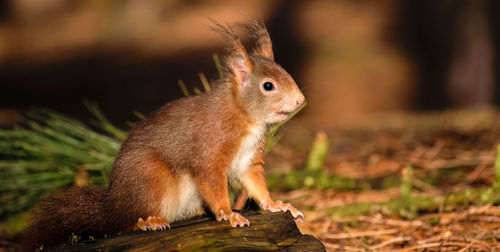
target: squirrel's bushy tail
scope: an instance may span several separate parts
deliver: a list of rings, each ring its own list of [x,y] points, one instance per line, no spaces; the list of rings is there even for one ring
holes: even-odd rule
[[[105,199],[105,191],[101,189],[81,187],[75,187],[70,189],[56,192],[46,197],[36,206],[32,213],[31,225],[24,231],[22,249],[24,251],[34,251],[39,249],[48,250],[62,243],[67,242],[72,234],[84,237],[92,234],[96,238],[103,235],[104,216],[103,203]]]

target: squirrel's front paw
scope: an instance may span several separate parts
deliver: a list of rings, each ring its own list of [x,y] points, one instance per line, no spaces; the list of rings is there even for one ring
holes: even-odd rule
[[[283,203],[283,202],[279,200],[277,201],[271,201],[265,202],[261,204],[261,208],[265,210],[269,210],[269,211],[273,212],[284,211],[282,212],[290,211],[296,222],[303,222],[304,214],[298,210],[288,203]]]
[[[239,227],[249,226],[250,222],[244,217],[238,213],[236,212],[232,212],[229,214],[225,213],[222,209],[217,213],[216,218],[219,221],[225,220],[229,220],[232,227],[236,227],[241,226]]]

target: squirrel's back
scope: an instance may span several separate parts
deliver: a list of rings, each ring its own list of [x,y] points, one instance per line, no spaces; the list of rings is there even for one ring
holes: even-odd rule
[[[124,166],[135,163],[134,159],[137,154],[138,146],[146,150],[154,149],[166,163],[177,172],[185,173],[185,169],[195,169],[202,166],[206,155],[210,155],[209,149],[218,149],[216,145],[235,145],[234,141],[241,139],[241,136],[246,134],[250,123],[249,116],[245,114],[231,98],[230,89],[223,83],[218,83],[214,90],[195,96],[182,98],[171,102],[163,106],[131,130],[128,138],[122,146],[113,170],[120,169]],[[132,151],[136,155],[129,155]],[[230,156],[230,150],[226,153]],[[193,159],[194,154],[197,158]],[[110,179],[113,180],[113,174]]]

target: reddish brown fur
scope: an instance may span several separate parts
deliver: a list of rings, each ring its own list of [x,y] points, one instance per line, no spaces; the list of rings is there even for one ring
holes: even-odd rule
[[[67,241],[72,233],[81,235],[85,240],[90,235],[96,237],[102,236],[105,223],[103,216],[103,206],[105,191],[100,189],[75,187],[68,190],[62,190],[54,193],[44,198],[40,204],[38,204],[32,213],[32,225],[25,230],[23,236],[22,251],[33,251],[38,248],[43,244],[44,249],[53,247]]]
[[[225,58],[226,66],[222,79],[217,80],[214,90],[194,97],[183,98],[166,104],[132,129],[127,140],[123,144],[113,166],[108,189],[101,191],[86,188],[74,189],[48,197],[39,207],[39,211],[35,212],[36,220],[28,232],[32,247],[43,243],[48,248],[65,241],[70,234],[92,234],[97,237],[124,231],[139,224],[142,228],[149,223],[154,226],[171,221],[160,216],[165,211],[189,211],[189,213],[176,212],[179,218],[187,217],[202,207],[192,203],[201,197],[218,219],[228,219],[233,226],[249,225],[248,220],[231,210],[228,194],[228,178],[234,163],[239,171],[247,174],[231,175],[241,180],[251,196],[271,210],[291,210],[295,217],[299,211],[284,204],[271,201],[264,178],[262,163],[265,134],[260,131],[281,118],[278,114],[292,112],[305,99],[292,78],[272,60],[271,42],[263,24],[255,23],[246,28],[259,34],[258,47],[250,57],[238,38],[231,29],[215,23],[216,28],[227,40],[230,54]],[[165,202],[174,202],[188,196],[194,200],[171,210]],[[277,89],[273,92],[262,91],[262,83],[266,81],[272,81]],[[253,161],[255,168],[247,168],[247,161]],[[194,188],[192,194],[185,194],[185,188]],[[254,144],[261,142],[260,151]]]

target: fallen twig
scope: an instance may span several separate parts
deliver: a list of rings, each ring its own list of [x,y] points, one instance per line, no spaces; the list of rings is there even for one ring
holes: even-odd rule
[[[425,223],[423,222],[418,220],[410,221],[391,219],[382,219],[366,216],[359,216],[356,218],[358,221],[362,221],[369,222],[375,224],[379,224],[397,226],[421,226]]]
[[[347,233],[329,234],[325,234],[321,235],[321,238],[326,239],[341,239],[352,238],[368,236],[375,236],[380,235],[393,234],[399,232],[399,229],[384,229],[386,230],[367,231],[357,232]]]
[[[391,244],[400,242],[405,241],[407,241],[411,239],[410,237],[398,237],[391,239],[380,243],[370,247],[371,250],[375,250],[380,249],[386,246]]]

